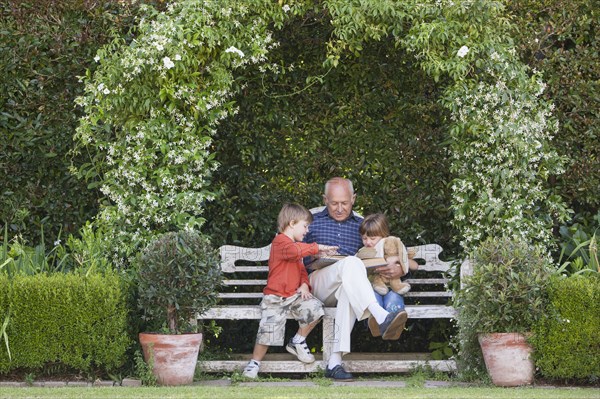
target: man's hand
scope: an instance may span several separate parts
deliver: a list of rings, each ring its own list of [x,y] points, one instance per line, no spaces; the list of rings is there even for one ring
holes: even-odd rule
[[[299,293],[300,294],[302,299],[309,299],[313,297],[306,283],[304,283],[297,289],[297,293]]]
[[[399,257],[393,256],[386,259],[388,263],[386,266],[383,266],[376,269],[376,272],[382,276],[391,279],[399,278],[405,275],[403,268],[399,262]]]

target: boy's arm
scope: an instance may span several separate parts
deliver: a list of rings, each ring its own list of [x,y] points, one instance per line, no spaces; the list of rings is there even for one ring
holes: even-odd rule
[[[287,244],[282,246],[281,249],[280,255],[282,259],[290,261],[296,261],[308,256],[315,255],[319,252],[318,244],[314,243],[309,244],[301,242],[291,242]]]

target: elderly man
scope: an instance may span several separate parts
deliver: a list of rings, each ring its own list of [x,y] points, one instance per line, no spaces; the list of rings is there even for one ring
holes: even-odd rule
[[[340,254],[349,256],[331,265],[310,273],[309,280],[313,290],[313,295],[319,299],[327,306],[336,306],[333,352],[325,371],[326,377],[338,380],[350,380],[354,377],[342,367],[342,356],[350,351],[350,335],[355,322],[372,316],[378,325],[383,339],[390,340],[399,338],[407,319],[405,310],[389,312],[379,305],[367,276],[367,272],[361,260],[354,256],[363,243],[359,232],[359,226],[362,219],[351,211],[356,198],[351,181],[347,179],[337,177],[331,179],[326,183],[323,197],[326,208],[315,215],[304,241],[310,243],[315,242],[325,245],[337,246]],[[385,276],[397,277],[402,274],[402,267],[392,262],[377,270]]]

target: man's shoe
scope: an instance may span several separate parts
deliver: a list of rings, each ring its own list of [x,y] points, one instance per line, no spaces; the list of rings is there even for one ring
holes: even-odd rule
[[[336,381],[353,381],[353,375],[350,373],[346,372],[342,366],[343,365],[336,365],[333,369],[329,369],[329,367],[326,368],[325,373],[325,377],[334,379]]]
[[[371,314],[368,319],[368,326],[371,333],[373,337],[377,337],[381,336],[381,331],[380,333],[379,325],[374,317]]]
[[[306,363],[312,363],[315,361],[315,357],[311,353],[305,341],[297,344],[293,343],[290,339],[290,342],[286,346],[286,350],[290,353],[296,356],[301,362]]]
[[[402,333],[406,323],[407,319],[407,312],[403,310],[398,312],[393,312],[388,315],[383,323],[379,324],[379,330],[382,335],[382,339],[387,340],[395,340],[399,339]]]

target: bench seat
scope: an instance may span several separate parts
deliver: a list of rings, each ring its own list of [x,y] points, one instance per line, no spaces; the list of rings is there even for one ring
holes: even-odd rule
[[[261,308],[257,305],[231,305],[227,306],[217,306],[212,308],[202,315],[201,319],[209,319],[246,320],[255,319],[260,321],[261,315]],[[452,306],[444,305],[406,305],[406,310],[409,318],[454,318],[456,314],[456,310]],[[333,318],[335,314],[335,308],[329,307],[325,307],[325,316]]]

